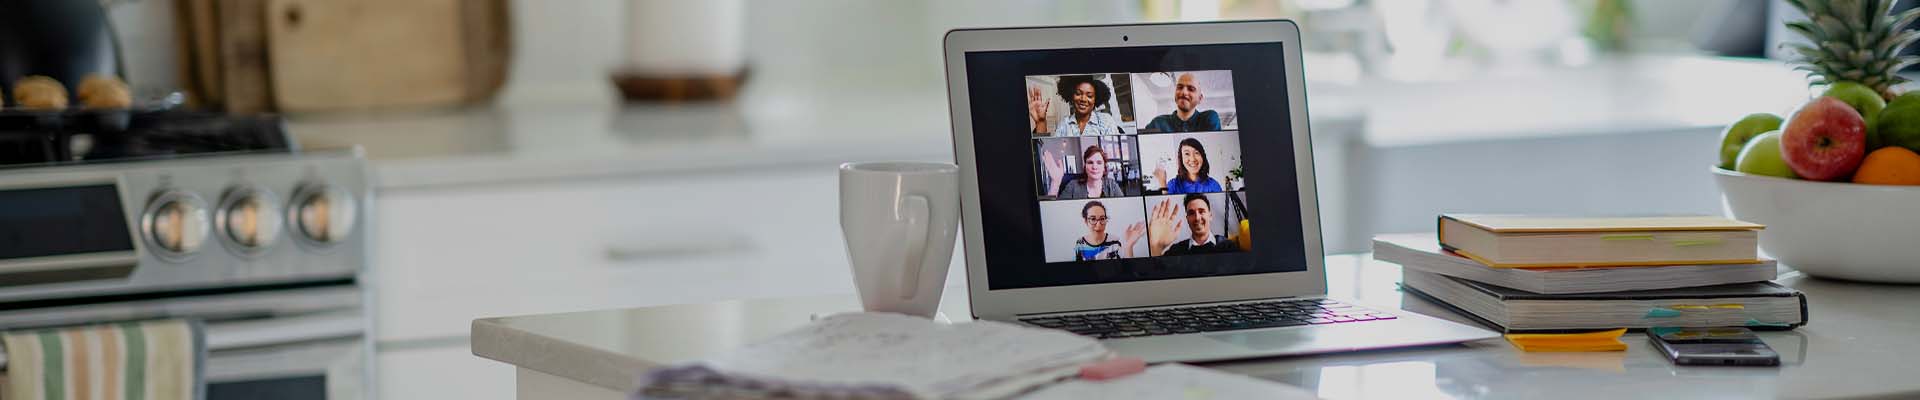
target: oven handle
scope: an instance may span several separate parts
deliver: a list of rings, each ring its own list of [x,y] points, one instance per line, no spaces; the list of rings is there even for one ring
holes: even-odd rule
[[[271,346],[339,338],[360,337],[367,333],[367,321],[362,313],[355,311],[337,312],[250,320],[210,323],[206,324],[206,344],[209,352],[244,348]]]

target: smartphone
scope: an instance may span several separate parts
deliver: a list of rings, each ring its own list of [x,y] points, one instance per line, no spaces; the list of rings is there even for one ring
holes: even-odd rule
[[[1780,356],[1748,328],[1706,328],[1692,329],[1654,328],[1647,330],[1647,334],[1657,350],[1674,363],[1682,365],[1776,366],[1780,364]]]

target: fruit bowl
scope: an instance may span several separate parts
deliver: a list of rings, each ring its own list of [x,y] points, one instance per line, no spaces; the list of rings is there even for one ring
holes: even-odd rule
[[[1920,186],[1873,185],[1808,181],[1749,174],[1712,167],[1725,207],[1734,219],[1767,225],[1760,235],[1761,250],[1781,263],[1811,276],[1857,281],[1920,284]]]

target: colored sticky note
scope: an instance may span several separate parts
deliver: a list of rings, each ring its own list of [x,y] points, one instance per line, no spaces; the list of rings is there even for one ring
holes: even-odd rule
[[[1626,332],[1625,328],[1604,331],[1562,334],[1505,334],[1506,339],[1522,351],[1529,352],[1578,352],[1623,351],[1627,345],[1618,338]]]
[[[1649,332],[1657,336],[1669,334],[1681,331],[1683,328],[1673,327],[1652,327],[1648,328]]]
[[[1708,310],[1710,307],[1703,305],[1674,305],[1669,307],[1676,310]]]
[[[1744,305],[1740,304],[1715,304],[1710,306],[1711,308],[1716,309],[1744,309]]]
[[[1626,344],[1617,340],[1598,342],[1540,343],[1514,342],[1515,346],[1526,352],[1594,352],[1623,351],[1627,348]]]
[[[1085,365],[1080,368],[1080,378],[1090,380],[1108,380],[1140,373],[1145,370],[1145,363],[1143,359],[1135,357],[1118,357],[1096,362]]]
[[[1625,328],[1618,329],[1577,333],[1519,333],[1507,334],[1504,336],[1510,340],[1544,341],[1549,340],[1574,340],[1607,339],[1618,338],[1626,332]]]
[[[1681,312],[1673,309],[1655,307],[1649,310],[1645,316],[1645,318],[1669,318],[1681,316]]]
[[[1672,242],[1675,247],[1691,247],[1713,245],[1721,244],[1721,241],[1717,239],[1693,239],[1691,240],[1676,240]]]
[[[1745,324],[1750,327],[1774,327],[1781,328],[1790,327],[1790,324],[1782,323],[1776,323],[1764,322],[1753,319],[1748,319]]]

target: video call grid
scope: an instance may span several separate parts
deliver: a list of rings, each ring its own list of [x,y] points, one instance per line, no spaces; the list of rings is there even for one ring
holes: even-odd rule
[[[1076,204],[1100,201],[1100,207],[1076,207],[1072,210],[1043,206],[1041,228],[1046,233],[1049,224],[1096,226],[1086,215],[1096,212],[1104,213],[1105,242],[1091,245],[1082,237],[1074,239],[1074,251],[1063,259],[1050,250],[1047,263],[1079,262],[1097,259],[1151,257],[1177,255],[1173,248],[1152,249],[1155,238],[1130,233],[1137,226],[1121,224],[1121,239],[1114,240],[1115,225],[1105,221],[1135,221],[1135,225],[1151,223],[1161,202],[1193,204],[1222,221],[1208,223],[1211,250],[1203,252],[1246,251],[1237,244],[1221,242],[1247,234],[1238,223],[1245,220],[1245,176],[1235,173],[1222,184],[1212,171],[1197,174],[1204,182],[1187,179],[1185,157],[1175,152],[1171,157],[1148,157],[1139,137],[1178,137],[1177,151],[1198,153],[1209,170],[1215,162],[1213,152],[1199,149],[1211,141],[1220,154],[1232,154],[1227,167],[1238,169],[1240,153],[1230,70],[1133,73],[1101,73],[1028,76],[1029,129],[1034,141],[1032,157],[1041,203],[1066,202]],[[1169,90],[1167,112],[1145,120],[1133,111],[1141,105],[1157,104],[1151,91],[1136,91],[1136,78],[1161,79],[1158,86]],[[1207,92],[1220,93],[1216,88],[1227,88],[1225,107],[1207,107]],[[1144,251],[1130,249],[1116,256],[1114,247],[1145,239],[1150,247]],[[1140,210],[1141,220],[1120,219],[1106,212],[1113,209]],[[1097,155],[1103,162],[1081,165],[1076,176],[1069,177],[1067,162],[1082,161]],[[1106,184],[1086,184],[1085,171],[1099,168]],[[1173,211],[1183,229],[1191,229],[1186,204]],[[1186,244],[1200,237],[1176,228],[1168,235],[1189,238],[1174,243]],[[1048,235],[1045,246],[1060,247],[1058,235]],[[1147,160],[1157,159],[1156,173],[1145,172]],[[1188,193],[1203,194],[1207,201],[1187,198]],[[1078,150],[1078,154],[1058,155],[1054,150]],[[1154,192],[1144,188],[1149,177],[1153,177]],[[1065,142],[1077,143],[1071,147],[1050,145]],[[1239,216],[1235,218],[1221,218],[1222,213]],[[1177,177],[1180,183],[1169,187]]]

